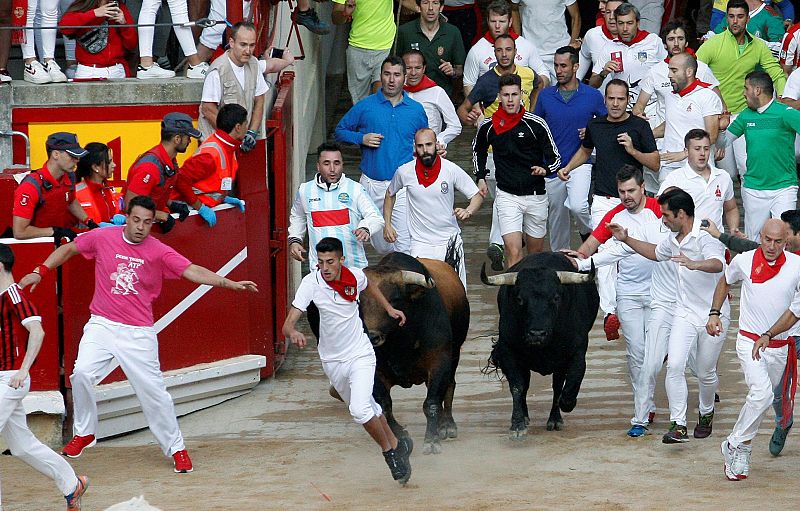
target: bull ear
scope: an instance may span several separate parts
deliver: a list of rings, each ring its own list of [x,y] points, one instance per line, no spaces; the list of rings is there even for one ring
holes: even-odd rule
[[[593,274],[585,274],[576,272],[566,271],[556,271],[557,276],[562,284],[568,285],[569,284],[580,284],[584,283],[591,282],[593,278]]]
[[[483,284],[491,286],[512,285],[516,284],[517,272],[511,272],[499,274],[500,275],[487,276],[486,271],[486,263],[484,262],[481,268],[481,280]]]
[[[417,272],[406,270],[400,270],[401,275],[401,279],[404,284],[418,285],[430,289],[435,287],[435,281],[431,278],[427,278],[422,274]]]

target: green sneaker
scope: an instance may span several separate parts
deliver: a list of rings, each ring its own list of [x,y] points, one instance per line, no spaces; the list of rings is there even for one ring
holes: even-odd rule
[[[713,411],[706,415],[699,415],[698,423],[694,429],[693,436],[699,439],[706,438],[711,435],[712,431],[712,427],[714,415]]]
[[[679,425],[674,421],[672,421],[669,430],[662,438],[662,443],[668,444],[681,443],[686,443],[689,439],[687,431],[687,427],[684,425]]]
[[[790,426],[784,429],[779,426],[776,426],[770,441],[769,447],[769,451],[773,456],[777,456],[780,454],[784,447],[787,436],[792,426]]]

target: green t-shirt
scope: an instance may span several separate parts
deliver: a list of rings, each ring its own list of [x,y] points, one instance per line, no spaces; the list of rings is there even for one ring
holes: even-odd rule
[[[783,22],[783,18],[768,7],[764,5],[755,15],[751,17],[746,27],[747,31],[757,37],[770,42],[780,42],[785,34],[785,30]],[[727,18],[723,18],[714,30],[717,34],[721,33],[728,28]]]
[[[439,66],[442,61],[449,62],[454,66],[464,66],[466,55],[461,34],[456,27],[441,20],[439,29],[431,41],[422,31],[419,19],[402,24],[399,29],[396,50],[397,55],[401,55],[406,51],[413,49],[421,51],[425,57],[426,63],[426,75],[444,89],[449,96],[452,92],[452,79],[440,71]]]
[[[743,186],[755,190],[774,190],[798,185],[794,147],[796,135],[800,130],[800,112],[774,100],[771,105],[762,113],[747,108],[743,110],[727,129],[735,136],[745,136],[747,152],[747,171],[743,178]]]
[[[368,50],[386,50],[392,47],[394,40],[396,28],[394,17],[394,6],[392,0],[357,0],[355,6],[349,37],[349,45],[355,47]],[[335,4],[345,4],[347,0],[333,0]]]

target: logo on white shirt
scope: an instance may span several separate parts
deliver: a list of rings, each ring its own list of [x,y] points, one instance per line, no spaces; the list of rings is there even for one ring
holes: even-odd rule
[[[449,186],[447,182],[442,182],[441,185],[441,191],[443,194],[447,194],[449,190]]]
[[[641,51],[643,52],[638,52],[637,57],[638,61],[641,63],[643,63],[647,61],[648,57],[648,55],[646,51]]]
[[[349,203],[350,201],[350,197],[348,193],[340,193],[338,196],[338,200],[343,203]]]

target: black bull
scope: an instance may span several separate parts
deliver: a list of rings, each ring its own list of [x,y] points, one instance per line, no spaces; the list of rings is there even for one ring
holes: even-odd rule
[[[556,253],[539,253],[528,256],[501,275],[486,277],[485,264],[480,276],[485,284],[501,286],[498,293],[499,325],[499,337],[492,349],[488,366],[499,368],[508,381],[513,403],[510,435],[512,439],[524,437],[530,422],[526,399],[530,384],[531,370],[543,375],[552,374],[553,401],[547,424],[547,430],[560,430],[563,426],[561,411],[568,412],[574,410],[586,367],[585,360],[588,344],[588,336],[598,312],[599,298],[592,274],[577,273],[564,255]]]
[[[441,453],[440,439],[457,437],[457,427],[452,415],[452,404],[455,388],[455,374],[459,361],[461,347],[465,341],[469,325],[470,311],[465,291],[458,276],[446,262],[428,259],[417,259],[401,253],[392,253],[384,257],[378,264],[364,269],[371,285],[376,285],[395,308],[403,311],[407,319],[403,328],[364,292],[360,297],[361,315],[375,350],[377,361],[373,395],[382,408],[389,424],[396,436],[407,436],[407,432],[396,420],[393,414],[390,390],[395,384],[405,388],[424,383],[427,387],[427,394],[422,407],[427,423],[423,453]],[[318,314],[309,307],[309,321],[316,335],[319,319]]]

